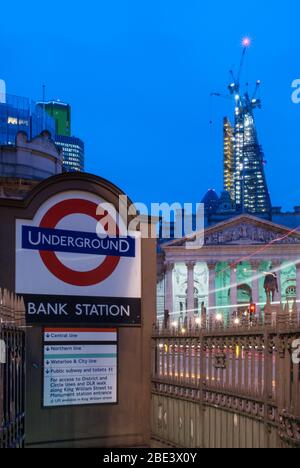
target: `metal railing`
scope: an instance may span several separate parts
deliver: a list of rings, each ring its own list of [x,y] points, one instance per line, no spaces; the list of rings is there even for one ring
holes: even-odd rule
[[[208,438],[204,426],[212,433],[219,431],[214,418],[220,418],[218,423],[222,428],[219,442],[220,446],[247,446],[248,442],[241,432],[229,440],[226,431],[231,430],[234,434],[239,424],[245,424],[248,432],[261,431],[260,441],[255,444],[265,447],[300,446],[300,320],[295,302],[290,310],[289,306],[267,304],[264,310],[264,317],[254,317],[239,321],[233,319],[227,324],[215,319],[202,324],[193,323],[174,325],[168,323],[156,324],[153,331],[152,354],[153,437],[166,443],[177,446],[194,446],[207,447],[215,444],[212,437]],[[204,414],[211,407],[216,413],[211,419]],[[233,421],[225,424],[229,413],[233,415]],[[194,419],[189,416],[192,409],[198,412]],[[199,434],[197,442],[192,434],[197,428]],[[170,419],[177,429],[170,427]],[[256,429],[253,425],[254,420],[258,425]],[[236,423],[240,416],[242,422]]]
[[[0,371],[0,448],[20,448],[24,446],[25,426],[25,338],[24,305],[22,299],[11,294],[7,290],[0,291],[0,342],[1,348]]]

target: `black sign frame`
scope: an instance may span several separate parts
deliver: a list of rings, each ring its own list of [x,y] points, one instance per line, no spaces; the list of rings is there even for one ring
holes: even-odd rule
[[[100,297],[65,296],[59,295],[37,295],[23,294],[25,306],[27,324],[32,325],[71,325],[80,327],[84,324],[91,326],[130,326],[141,327],[142,321],[141,307],[142,302],[140,298],[122,298]]]

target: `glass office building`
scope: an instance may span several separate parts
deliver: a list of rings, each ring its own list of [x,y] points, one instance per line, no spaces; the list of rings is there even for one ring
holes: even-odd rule
[[[56,126],[56,132],[55,130],[56,135],[71,136],[71,105],[67,104],[60,101],[52,101],[48,102],[41,102],[37,104],[41,107],[55,120]]]
[[[84,144],[82,140],[72,135],[71,122],[71,107],[69,104],[58,101],[51,101],[47,102],[39,102],[38,105],[52,117],[55,119],[55,134],[54,139],[57,146],[62,149],[64,170],[68,172],[84,172]]]
[[[68,172],[84,172],[84,145],[83,141],[76,137],[72,137],[60,135],[55,135],[55,142],[56,146],[62,150],[63,156],[63,162],[64,170]]]
[[[47,130],[53,137],[55,134],[55,120],[43,109],[35,102],[30,99],[6,94],[0,101],[0,145],[14,145],[16,136],[19,131],[22,131],[26,133],[29,140],[39,135],[42,131]]]

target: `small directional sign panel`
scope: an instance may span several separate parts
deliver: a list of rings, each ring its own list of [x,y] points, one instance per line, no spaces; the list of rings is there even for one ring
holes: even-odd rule
[[[5,364],[6,362],[6,345],[4,341],[2,340],[0,340],[0,364]]]
[[[43,407],[50,407],[75,406],[84,405],[112,404],[117,402],[117,329],[96,329],[44,328],[44,374]]]

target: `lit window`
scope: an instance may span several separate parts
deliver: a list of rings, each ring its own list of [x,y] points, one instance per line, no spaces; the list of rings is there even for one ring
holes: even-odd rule
[[[13,125],[18,125],[18,119],[13,117],[8,117],[8,121],[7,119],[8,124]]]

